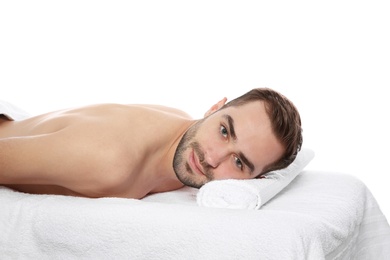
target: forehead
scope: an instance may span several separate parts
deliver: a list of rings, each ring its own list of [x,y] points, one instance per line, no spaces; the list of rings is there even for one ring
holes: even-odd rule
[[[269,117],[266,110],[266,106],[264,101],[253,101],[242,105],[236,106],[227,107],[226,109],[222,109],[221,112],[223,112],[224,111],[232,116],[234,116],[238,119],[235,121],[240,121],[240,119],[244,119],[241,121],[247,121],[248,119],[248,123],[252,123],[256,124],[257,123],[266,124],[270,125],[270,122]]]
[[[242,139],[244,136],[248,136],[255,137],[253,136],[263,135],[265,130],[269,130],[272,131],[272,127],[271,122],[267,113],[264,101],[254,101],[242,105],[236,106],[227,107],[220,110],[215,113],[215,116],[219,117],[223,117],[230,116],[234,122],[235,130],[242,133]]]
[[[222,109],[216,113],[219,118],[220,116],[223,120],[227,115],[231,117],[234,123],[234,128],[237,138],[235,142],[236,146],[255,166],[255,170],[259,173],[268,165],[278,160],[284,154],[284,149],[282,145],[276,137],[272,129],[272,125],[266,110],[265,103],[262,101],[254,101],[243,105],[230,107]]]

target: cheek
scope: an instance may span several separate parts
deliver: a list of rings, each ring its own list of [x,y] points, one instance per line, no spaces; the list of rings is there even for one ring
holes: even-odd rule
[[[242,172],[234,166],[234,164],[230,161],[231,159],[229,158],[218,166],[216,169],[213,169],[214,178],[217,180],[230,179],[248,179],[251,177],[246,174]]]
[[[222,148],[223,142],[221,139],[221,137],[216,134],[212,133],[202,134],[204,133],[199,133],[196,138],[199,143],[200,143],[204,150],[213,150],[217,148]]]

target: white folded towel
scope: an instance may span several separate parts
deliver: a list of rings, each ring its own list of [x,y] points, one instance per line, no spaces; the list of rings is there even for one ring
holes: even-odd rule
[[[30,117],[30,114],[28,113],[22,109],[8,102],[1,100],[0,101],[0,115],[5,115],[8,119],[12,120],[16,120],[16,121],[25,119],[26,118]]]
[[[314,151],[308,148],[302,148],[293,162],[286,168],[267,173],[263,179],[257,179],[239,180],[235,179],[219,180],[212,181],[207,183],[200,188],[197,194],[197,202],[199,206],[219,208],[246,209],[258,209],[288,185],[306,166],[314,157]]]

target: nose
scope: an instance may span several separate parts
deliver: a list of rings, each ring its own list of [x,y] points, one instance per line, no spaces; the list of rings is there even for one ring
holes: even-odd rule
[[[216,146],[210,146],[209,149],[205,150],[204,155],[205,162],[211,166],[213,168],[214,168],[218,167],[221,163],[222,162],[228,158],[231,153],[228,148],[224,148]]]

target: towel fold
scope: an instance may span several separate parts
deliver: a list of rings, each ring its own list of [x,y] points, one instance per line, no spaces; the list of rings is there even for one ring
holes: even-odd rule
[[[5,116],[9,119],[12,120],[16,120],[16,121],[25,119],[26,118],[30,117],[30,114],[25,111],[22,109],[8,102],[1,100],[0,101],[0,115],[4,115]]]
[[[246,209],[258,209],[287,186],[307,165],[314,157],[314,151],[308,148],[302,148],[293,162],[286,168],[267,173],[263,179],[257,179],[239,180],[235,179],[217,180],[207,183],[200,188],[197,194],[197,202],[199,206],[219,208]]]

